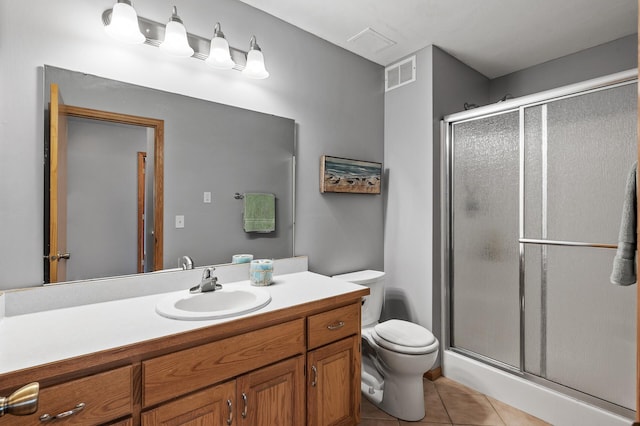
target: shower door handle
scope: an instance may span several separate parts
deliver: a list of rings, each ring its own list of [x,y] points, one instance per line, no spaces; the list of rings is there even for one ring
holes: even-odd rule
[[[616,249],[619,247],[615,244],[595,243],[584,242],[564,241],[556,240],[538,239],[534,239],[520,238],[519,243],[529,244],[548,245],[565,246],[580,247],[603,248],[612,249]]]

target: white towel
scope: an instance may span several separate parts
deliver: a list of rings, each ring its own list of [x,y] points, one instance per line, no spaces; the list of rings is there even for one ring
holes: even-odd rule
[[[613,262],[613,269],[609,280],[614,284],[626,286],[635,284],[637,280],[636,273],[637,222],[636,211],[637,213],[637,161],[632,167],[629,173],[626,184],[617,252]]]

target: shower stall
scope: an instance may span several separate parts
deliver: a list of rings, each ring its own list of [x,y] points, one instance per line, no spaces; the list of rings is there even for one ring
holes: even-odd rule
[[[446,146],[443,161],[444,226],[444,298],[445,346],[448,350],[518,376],[523,379],[629,418],[635,407],[636,331],[635,287],[619,287],[608,282],[617,242],[627,175],[637,157],[637,75],[636,70],[446,116],[441,126]]]

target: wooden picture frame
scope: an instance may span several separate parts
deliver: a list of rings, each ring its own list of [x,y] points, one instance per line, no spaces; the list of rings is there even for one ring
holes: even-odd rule
[[[380,194],[382,183],[382,163],[365,161],[322,155],[320,162],[320,192],[325,193],[329,192],[340,193],[373,194]]]

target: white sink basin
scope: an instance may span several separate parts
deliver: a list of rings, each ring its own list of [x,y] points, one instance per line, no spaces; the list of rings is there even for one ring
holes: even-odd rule
[[[226,286],[221,289],[210,292],[191,294],[187,291],[170,295],[156,303],[156,312],[164,317],[181,320],[206,320],[226,318],[240,315],[260,309],[270,303],[271,299],[270,293],[266,290],[261,288],[233,288],[233,286]]]

